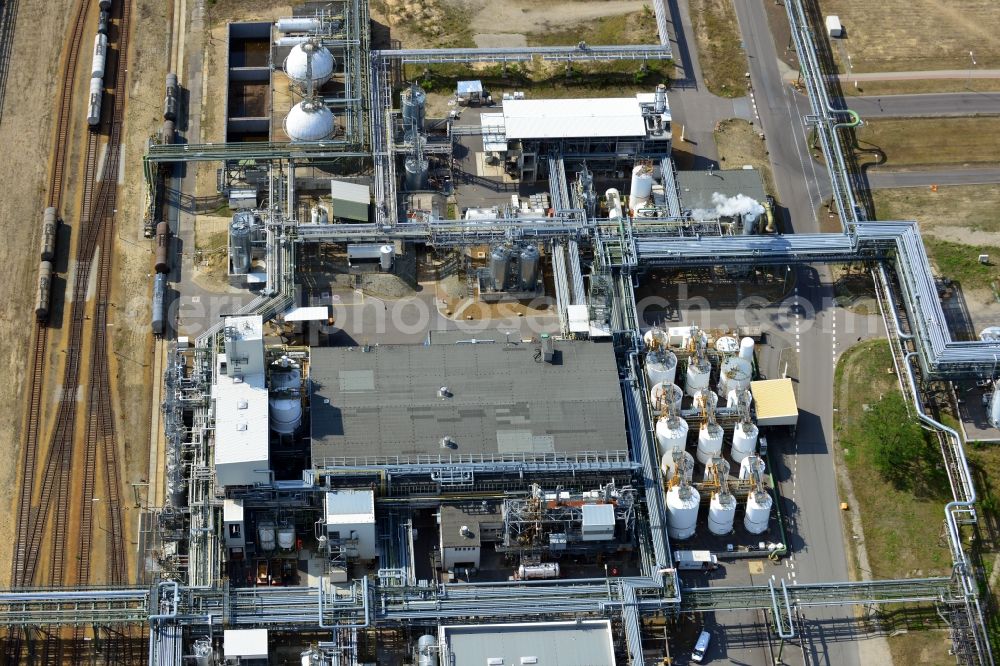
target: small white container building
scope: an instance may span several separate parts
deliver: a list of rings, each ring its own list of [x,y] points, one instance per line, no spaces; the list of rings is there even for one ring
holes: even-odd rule
[[[376,556],[376,538],[374,504],[374,493],[369,490],[342,490],[326,493],[325,506],[327,536],[332,543],[339,543],[345,547],[348,556],[363,560],[373,560]]]
[[[828,15],[825,20],[826,27],[829,37],[838,38],[843,36],[843,27],[838,15]]]
[[[224,630],[223,646],[226,663],[237,663],[249,665],[267,664],[269,656],[268,645],[268,629],[245,629],[241,630]]]
[[[581,507],[582,515],[582,541],[602,541],[614,539],[615,530],[615,512],[613,504],[586,504]]]
[[[268,394],[265,385],[263,334],[263,322],[260,316],[226,317],[224,326],[225,353],[218,355],[218,370],[213,392],[215,403],[215,439],[214,458],[217,484],[221,486],[247,486],[270,481],[269,456]]]

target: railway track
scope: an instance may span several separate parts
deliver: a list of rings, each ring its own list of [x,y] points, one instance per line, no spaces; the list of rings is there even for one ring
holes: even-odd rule
[[[31,507],[35,486],[35,466],[38,455],[38,437],[48,336],[48,329],[44,324],[36,323],[34,339],[35,343],[29,394],[28,418],[25,429],[24,454],[22,458],[24,474],[18,504],[18,543],[15,549],[12,564],[11,583],[13,587],[22,587],[30,584],[31,580],[26,567],[31,550],[24,541],[36,519]],[[90,5],[90,0],[79,0],[68,42],[68,52],[64,63],[56,131],[55,149],[49,183],[49,204],[61,210],[63,191],[63,182],[72,114],[74,78]]]
[[[24,474],[18,505],[18,540],[12,564],[12,585],[20,588],[34,583],[44,536],[50,551],[48,582],[53,585],[90,583],[95,511],[107,511],[108,522],[100,527],[106,534],[106,583],[124,584],[128,577],[122,509],[122,497],[108,355],[107,322],[115,238],[115,208],[117,200],[131,8],[129,1],[117,2],[118,26],[117,63],[113,77],[109,68],[105,82],[113,84],[111,114],[103,129],[107,130],[105,158],[99,175],[100,133],[88,132],[83,194],[62,389],[52,438],[40,477],[37,473],[42,454],[39,444],[48,344],[48,327],[36,323],[24,451],[22,458]],[[52,205],[61,210],[73,112],[73,79],[85,33],[90,0],[79,0],[64,67],[49,197]],[[131,633],[109,635],[105,643],[111,663],[131,663],[140,656]],[[89,343],[86,418],[82,439],[76,434],[84,345]],[[62,663],[63,644],[56,635],[46,638],[41,656],[44,662]],[[11,633],[7,647],[8,662],[20,660],[23,635]],[[70,548],[71,526],[68,517],[75,505],[78,511],[79,540]],[[78,634],[72,646],[73,663],[83,658],[83,633]],[[88,292],[93,271],[97,276],[92,317],[88,315]],[[95,507],[95,491],[102,480],[106,494],[101,507]],[[71,498],[74,471],[80,475],[81,496]],[[76,558],[72,581],[66,580],[66,562]],[[83,461],[78,458],[75,442],[84,441]]]

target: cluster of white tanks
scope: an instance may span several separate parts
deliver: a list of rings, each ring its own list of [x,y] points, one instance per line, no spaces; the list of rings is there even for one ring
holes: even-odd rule
[[[690,455],[684,451],[674,451],[671,456],[672,469],[676,470],[666,494],[668,533],[671,539],[684,540],[692,537],[696,531],[702,493],[692,485],[691,469],[694,465]],[[712,535],[723,536],[730,534],[734,528],[737,505],[736,497],[730,492],[727,480],[730,466],[723,458],[715,457],[707,462],[705,472],[705,483],[711,490],[707,520],[708,528]],[[749,456],[741,463],[740,480],[753,480],[745,504],[743,527],[750,534],[761,534],[768,529],[773,501],[771,495],[763,488],[762,479],[764,465],[762,460],[755,456]]]
[[[717,392],[710,388],[712,366],[705,352],[709,340],[706,334],[693,326],[665,329],[653,328],[643,336],[647,350],[646,371],[650,384],[650,405],[659,416],[655,428],[663,476],[669,483],[666,499],[669,535],[672,539],[683,540],[694,536],[702,494],[692,484],[695,461],[705,466],[705,478],[713,489],[709,503],[708,526],[711,534],[724,535],[732,533],[738,501],[728,489],[729,463],[723,458],[724,430],[714,419],[720,396],[725,397],[727,409],[740,408],[745,416],[734,426],[730,454],[734,462],[740,465],[740,478],[755,480],[745,503],[744,527],[750,534],[759,534],[767,530],[773,499],[762,487],[763,461],[755,455],[759,436],[758,428],[748,417],[752,397],[749,392],[753,366],[754,343],[751,338],[722,337],[715,341],[715,350],[722,356]],[[692,407],[702,414],[694,457],[686,450],[690,426],[680,414],[684,394],[692,397]],[[684,377],[684,391],[677,383],[677,357],[670,347],[691,351]]]

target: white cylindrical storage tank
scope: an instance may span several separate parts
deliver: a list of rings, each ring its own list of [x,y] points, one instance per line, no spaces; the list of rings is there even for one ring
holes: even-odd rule
[[[277,31],[285,33],[292,32],[317,32],[321,30],[322,26],[322,22],[319,18],[301,17],[295,17],[291,18],[280,18],[276,23]]]
[[[558,563],[547,562],[533,565],[520,565],[518,569],[518,577],[522,580],[537,580],[558,578],[560,575],[560,568]]]
[[[700,427],[699,434],[697,452],[697,460],[703,464],[707,464],[711,458],[716,457],[721,455],[723,441],[724,431],[722,427],[715,423],[705,423]]]
[[[425,115],[426,92],[414,82],[410,87],[401,92],[401,108],[404,127],[413,129],[418,132],[422,131],[424,123]]]
[[[427,634],[419,638],[417,645],[418,661],[417,666],[438,666],[439,661],[438,659],[437,638],[433,635]]]
[[[688,395],[693,396],[700,390],[708,387],[711,370],[711,365],[707,359],[703,358],[692,357],[689,361],[686,374],[685,389]]]
[[[379,252],[380,266],[381,270],[388,272],[392,268],[395,250],[394,246],[389,244],[381,245]]]
[[[672,450],[685,450],[689,427],[687,423],[684,419],[674,416],[675,417],[662,418],[657,421],[655,431],[660,453],[667,456]]]
[[[749,337],[744,337],[740,342],[739,353],[739,357],[744,360],[752,363],[753,359],[755,344],[754,340]]]
[[[275,46],[284,47],[289,47],[304,43],[313,39],[308,35],[301,34],[297,35],[284,35],[275,38],[274,42]]]
[[[725,359],[720,370],[719,389],[723,395],[728,395],[728,392],[733,390],[740,391],[748,390],[749,388],[752,375],[752,368],[751,363],[737,356]]]
[[[760,490],[755,490],[749,494],[746,504],[746,511],[744,521],[744,526],[749,533],[753,534],[760,534],[767,530],[772,504],[772,498],[767,492]]]
[[[277,532],[277,540],[279,548],[286,551],[291,550],[295,547],[295,528],[290,526],[281,526]]]
[[[329,218],[327,210],[324,206],[315,205],[311,207],[311,215],[310,219],[312,224],[329,224]]]
[[[208,666],[212,663],[213,651],[211,639],[207,638],[203,638],[195,641],[193,646],[194,660],[196,666]]]
[[[666,499],[668,518],[668,534],[671,539],[682,540],[689,538],[695,534],[700,498],[700,494],[693,486],[682,484],[672,488],[667,492]]]
[[[727,409],[734,409],[742,405],[749,409],[753,402],[752,393],[748,390],[741,391],[731,390],[727,394]]]
[[[426,159],[416,157],[411,155],[404,160],[405,182],[407,190],[412,191],[422,190],[426,187],[427,176],[429,165]]]
[[[303,411],[301,401],[301,372],[298,367],[291,364],[288,359],[283,357],[272,371],[270,379],[270,385],[269,414],[271,427],[276,433],[289,435],[294,433],[301,423]]]
[[[716,350],[723,354],[730,355],[736,353],[739,348],[739,343],[734,337],[728,336],[724,336],[716,339],[715,346]]]
[[[647,350],[661,349],[668,346],[668,337],[665,331],[657,326],[655,326],[645,332],[643,339]]]
[[[311,81],[314,86],[320,86],[332,77],[335,66],[335,59],[327,48],[314,42],[308,41],[296,45],[290,51],[283,64],[283,68],[287,76],[294,81],[302,85],[307,85]]]
[[[741,463],[747,456],[756,454],[756,449],[759,431],[756,425],[750,422],[740,422],[734,428],[731,455],[734,461]]]
[[[95,37],[92,64],[92,78],[103,78],[105,73],[105,69],[107,46],[108,41],[106,34],[98,33]]]
[[[1000,387],[995,383],[990,405],[989,414],[989,423],[995,427],[1000,427]]]
[[[271,427],[276,433],[288,435],[294,434],[295,431],[301,423],[302,414],[301,401],[297,398],[284,397],[280,398],[272,398],[269,402],[270,409],[269,412]]]
[[[310,142],[324,140],[332,136],[335,130],[335,119],[331,110],[318,100],[304,100],[290,110],[284,121],[285,132],[292,141]]]
[[[693,402],[694,407],[708,413],[713,413],[716,409],[718,405],[718,396],[707,389],[701,389],[695,394]]]
[[[741,462],[739,477],[740,480],[745,480],[750,478],[755,468],[759,469],[762,474],[765,468],[764,461],[756,455],[751,455],[744,458]]]
[[[658,351],[649,353],[646,357],[646,370],[649,381],[654,384],[661,383],[673,384],[676,376],[677,358],[673,352],[662,350]]]
[[[665,479],[669,481],[674,478],[675,474],[679,473],[684,482],[691,483],[693,479],[694,459],[692,455],[686,451],[674,449],[676,450],[666,452],[661,458],[661,473]]]
[[[644,200],[649,198],[651,194],[653,182],[653,171],[650,165],[640,164],[633,168],[629,194],[630,202],[639,199]]]
[[[720,536],[728,534],[732,532],[735,518],[736,506],[736,499],[729,492],[723,493],[713,493],[709,506],[708,523],[709,531],[714,535]]]
[[[258,544],[262,550],[269,551],[274,550],[276,545],[275,534],[275,528],[273,524],[269,523],[258,524]]]
[[[675,413],[680,410],[683,397],[683,392],[675,384],[669,383],[656,383],[650,391],[650,400],[652,408],[656,411],[667,413],[672,409]]]

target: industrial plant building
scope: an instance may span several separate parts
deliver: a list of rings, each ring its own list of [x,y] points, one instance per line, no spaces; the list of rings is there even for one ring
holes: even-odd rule
[[[456,81],[442,118],[434,116],[418,70],[437,64],[665,60],[671,57],[668,39],[654,45],[376,50],[366,1],[302,4],[289,18],[228,26],[225,143],[175,143],[173,121],[150,141],[145,159],[150,205],[146,232],[164,249],[178,230],[159,226],[167,191],[180,186],[174,163],[212,162],[219,196],[230,202],[223,279],[236,304],[215,317],[179,322],[166,305],[169,257],[158,251],[154,330],[163,347],[164,506],[151,508],[140,548],[148,565],[136,600],[109,595],[108,607],[130,618],[148,605],[150,664],[263,663],[291,657],[311,666],[517,664],[580,666],[653,663],[670,657],[690,613],[753,609],[765,611],[781,640],[794,636],[798,599],[868,601],[867,588],[789,590],[784,579],[728,587],[728,597],[704,578],[749,560],[774,564],[791,553],[766,438],[793,440],[799,415],[792,379],[761,373],[767,335],[751,326],[691,324],[664,287],[693,275],[729,294],[760,289],[776,300],[792,293],[781,280],[798,264],[856,261],[895,272],[878,294],[913,322],[903,361],[929,377],[992,373],[997,342],[955,343],[913,306],[937,301],[916,225],[864,222],[839,186],[842,234],[781,234],[762,175],[754,169],[679,171],[672,157],[673,121],[666,86],[644,81],[633,94],[596,99],[547,99],[526,91],[491,90],[478,80]],[[388,314],[405,303],[426,310],[427,317],[411,327]],[[639,309],[641,287],[665,303],[653,317]],[[202,293],[180,281],[173,286],[189,304]]]

